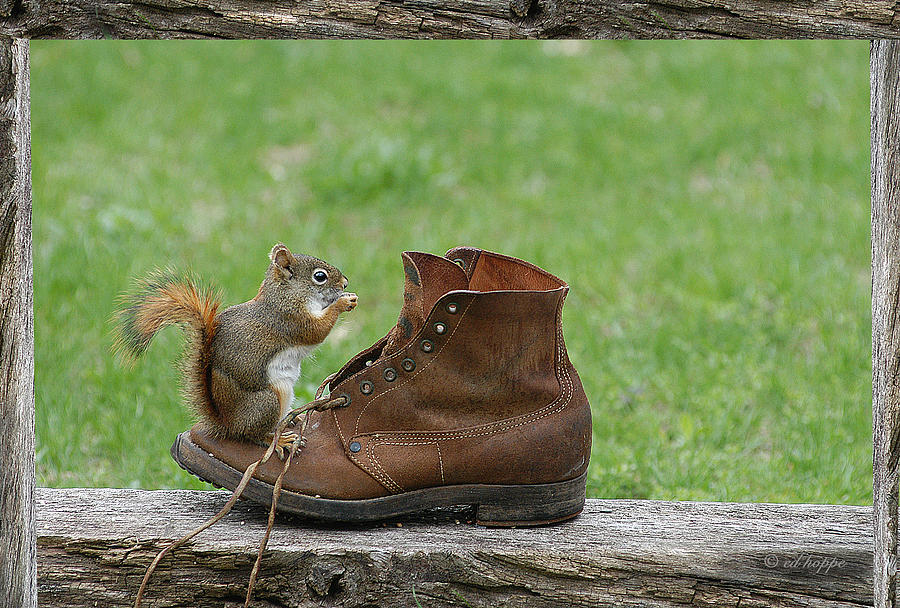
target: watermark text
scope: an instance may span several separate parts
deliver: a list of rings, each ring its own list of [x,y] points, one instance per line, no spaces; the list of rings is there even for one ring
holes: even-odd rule
[[[770,554],[766,555],[763,561],[765,566],[770,569],[779,568],[794,570],[805,570],[815,572],[819,574],[827,574],[833,569],[840,569],[847,565],[845,560],[832,556],[823,556],[806,553],[799,553],[801,554],[782,556],[783,555]]]

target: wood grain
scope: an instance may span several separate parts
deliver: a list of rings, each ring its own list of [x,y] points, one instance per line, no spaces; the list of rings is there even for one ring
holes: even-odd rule
[[[403,526],[336,527],[314,526],[286,516],[277,520],[254,596],[261,606],[416,606],[413,594],[422,606],[472,606],[795,606],[856,606],[872,604],[872,508],[846,506],[705,503],[616,500],[588,500],[584,514],[572,521],[549,527],[526,529],[490,529],[464,523],[469,510],[436,512],[428,518],[402,520]],[[38,575],[41,606],[130,606],[147,565],[166,539],[175,539],[219,510],[229,494],[221,492],[120,490],[116,489],[38,489]],[[148,606],[227,606],[241,601],[265,521],[265,510],[242,502],[227,518],[163,561],[145,596]]]
[[[266,560],[257,597],[276,605],[414,605],[413,589],[427,606],[459,605],[461,596],[472,606],[635,605],[861,605],[894,606],[896,597],[898,418],[900,258],[900,211],[898,207],[898,43],[881,41],[872,44],[873,426],[875,465],[875,508],[791,505],[723,505],[589,500],[586,514],[574,522],[538,530],[488,530],[446,522],[411,522],[405,527],[342,530],[281,526]],[[793,2],[679,0],[647,3],[582,0],[474,0],[379,2],[372,0],[314,0],[302,4],[278,0],[262,3],[243,0],[139,2],[71,0],[1,1],[0,34],[30,38],[467,38],[569,37],[694,38],[888,38],[900,35],[896,3],[855,1]],[[27,42],[0,41],[0,358],[0,604],[34,606],[33,457],[33,352]],[[49,606],[129,605],[142,571],[164,539],[175,537],[212,512],[225,499],[214,493],[41,490],[39,574],[42,602]],[[157,577],[166,605],[217,606],[240,599],[263,517],[257,509],[245,509],[207,538],[179,551]],[[875,583],[872,595],[873,535]]]
[[[28,41],[0,39],[0,606],[36,606],[34,503],[34,366],[32,290],[29,76]]]
[[[0,34],[30,38],[509,38],[891,38],[900,35],[897,3],[884,1],[840,0],[777,2],[766,0],[663,0],[652,2],[622,2],[606,0],[314,0],[299,2],[288,0],[143,0],[135,3],[117,0],[25,0],[0,4]]]
[[[900,326],[897,322],[900,291],[900,164],[900,43],[894,41],[875,41],[870,51],[871,72],[872,162],[872,312],[873,402],[875,567],[874,603],[878,608],[894,607],[896,600],[896,571],[898,512],[898,456],[900,452],[900,383]]]

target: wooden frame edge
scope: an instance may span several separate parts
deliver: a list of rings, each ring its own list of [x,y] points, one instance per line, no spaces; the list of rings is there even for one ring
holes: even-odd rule
[[[0,171],[4,177],[0,187],[0,354],[0,444],[0,469],[3,473],[0,489],[0,512],[5,523],[0,539],[0,604],[32,607],[37,605],[34,505],[34,392],[33,285],[31,227],[30,102],[28,41],[20,39],[0,39]],[[900,145],[900,40],[877,40],[872,43],[870,59],[872,134],[872,238],[873,474],[875,582],[874,593],[876,608],[894,607],[896,603],[898,492],[897,460],[900,455],[900,323],[896,323],[900,308]]]

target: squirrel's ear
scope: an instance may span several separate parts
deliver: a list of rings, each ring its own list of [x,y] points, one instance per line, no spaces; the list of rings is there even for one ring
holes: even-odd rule
[[[293,256],[288,248],[282,244],[277,244],[272,249],[269,256],[273,264],[276,271],[284,278],[291,278],[293,273],[290,269],[290,265],[293,259]]]
[[[277,256],[281,251],[285,252],[288,256],[292,255],[288,248],[283,243],[279,243],[274,246],[270,252],[269,257],[272,262],[275,262]]]

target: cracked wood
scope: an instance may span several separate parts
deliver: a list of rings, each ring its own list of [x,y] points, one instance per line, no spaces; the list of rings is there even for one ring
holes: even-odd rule
[[[866,39],[899,37],[900,23],[896,2],[855,0],[776,2],[769,0],[664,0],[653,2],[615,2],[608,0],[313,0],[304,1],[272,0],[263,3],[246,0],[145,0],[140,2],[79,0],[2,0],[0,7],[0,34],[29,38],[505,38],[855,38]]]
[[[427,518],[403,519],[403,526],[316,527],[288,517],[279,517],[264,559],[254,598],[260,606],[416,606],[413,594],[422,606],[437,607],[467,605],[475,607],[628,606],[769,606],[810,605],[842,607],[872,604],[872,509],[850,506],[704,503],[619,500],[589,500],[581,517],[559,525],[528,529],[489,529],[465,523],[469,510],[440,511]],[[216,512],[229,495],[222,492],[122,490],[116,489],[38,489],[38,584],[42,607],[131,606],[145,568],[165,542],[185,533]],[[265,509],[243,502],[221,522],[163,560],[145,595],[146,606],[219,607],[241,602],[266,518]]]
[[[28,41],[0,39],[0,606],[36,606],[34,504],[34,389],[31,233],[30,139]]]
[[[896,569],[898,514],[898,478],[897,465],[900,452],[900,326],[897,322],[900,293],[900,147],[900,84],[900,43],[893,41],[875,41],[872,45],[870,59],[871,88],[872,264],[872,323],[873,401],[875,573],[874,601],[877,608],[896,606]]]

